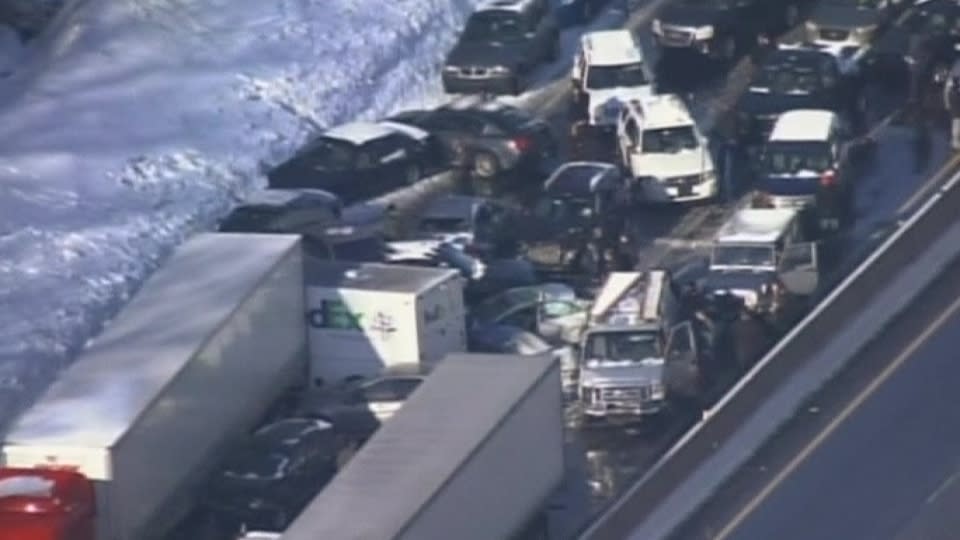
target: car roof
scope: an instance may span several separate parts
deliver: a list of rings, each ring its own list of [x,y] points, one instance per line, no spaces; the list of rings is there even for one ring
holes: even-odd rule
[[[581,45],[585,55],[585,59],[588,64],[597,66],[612,65],[621,65],[642,62],[644,59],[642,51],[638,45],[631,31],[624,29],[608,30],[589,32],[582,36]]]
[[[679,96],[675,94],[661,94],[659,95],[640,97],[629,102],[628,106],[634,113],[643,118],[643,129],[656,129],[694,125],[695,123],[687,107]]]
[[[474,12],[487,12],[491,11],[512,12],[519,13],[525,10],[534,0],[486,0],[479,5]]]
[[[747,208],[737,211],[719,230],[716,236],[717,243],[771,243],[778,240],[797,216],[797,210],[790,208]]]
[[[322,134],[323,137],[336,139],[352,143],[357,145],[361,145],[373,140],[391,135],[395,133],[394,129],[381,123],[369,122],[352,122],[329,129]]]
[[[244,197],[240,206],[248,205],[282,207],[291,204],[302,202],[308,202],[318,204],[340,205],[340,199],[334,194],[324,190],[308,188],[295,188],[291,189],[264,189],[255,191]]]
[[[781,114],[776,120],[769,139],[772,143],[777,141],[786,142],[825,141],[829,139],[830,131],[837,117],[836,113],[828,110],[814,109],[796,109]]]
[[[608,163],[588,161],[575,161],[566,163],[557,168],[544,183],[544,191],[551,194],[564,193],[575,195],[589,195],[599,188],[604,186],[604,182],[611,183],[618,168]]]

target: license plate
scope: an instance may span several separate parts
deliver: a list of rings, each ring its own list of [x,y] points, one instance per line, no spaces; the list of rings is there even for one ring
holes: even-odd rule
[[[683,185],[678,188],[678,196],[689,196],[694,194],[693,186],[689,185]]]

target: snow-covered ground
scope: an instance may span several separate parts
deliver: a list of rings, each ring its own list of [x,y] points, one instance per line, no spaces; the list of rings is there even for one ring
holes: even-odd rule
[[[345,121],[382,116],[404,106],[432,103],[439,98],[438,70],[463,21],[478,0],[76,0],[68,3],[46,30],[31,43],[13,74],[0,82],[0,270],[0,427],[42,388],[186,234],[212,225],[237,196],[261,183],[263,165],[284,158],[312,131]]]

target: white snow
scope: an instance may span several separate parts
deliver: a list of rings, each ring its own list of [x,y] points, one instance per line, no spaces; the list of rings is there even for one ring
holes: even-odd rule
[[[70,2],[28,49],[13,75],[0,82],[0,123],[4,144],[0,150],[0,368],[0,427],[35,395],[187,234],[212,225],[237,196],[262,185],[262,167],[286,157],[311,133],[341,123],[376,119],[407,103],[435,101],[443,56],[452,46],[458,28],[477,0],[142,0],[88,0]]]

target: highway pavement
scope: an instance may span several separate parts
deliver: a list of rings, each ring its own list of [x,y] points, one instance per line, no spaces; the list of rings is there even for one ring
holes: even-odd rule
[[[950,540],[960,537],[960,435],[960,399],[956,390],[960,374],[955,337],[960,334],[960,262],[955,262],[895,320],[890,329],[863,349],[849,369],[814,396],[791,423],[720,490],[701,511],[672,536],[677,540]]]

